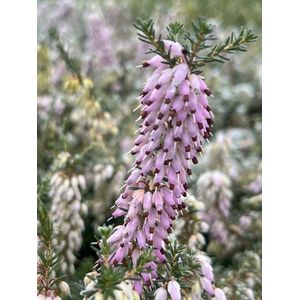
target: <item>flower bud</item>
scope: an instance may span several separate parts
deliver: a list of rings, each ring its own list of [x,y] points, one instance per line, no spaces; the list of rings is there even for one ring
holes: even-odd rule
[[[163,287],[158,288],[155,292],[155,296],[154,300],[167,300],[167,290]]]
[[[62,281],[59,283],[59,287],[61,291],[64,295],[70,295],[70,288],[68,284],[64,281]]]
[[[164,44],[165,52],[170,52],[171,59],[172,58],[174,58],[182,56],[182,47],[179,43],[168,40],[164,40],[163,42]]]
[[[179,300],[181,299],[180,286],[177,281],[173,280],[171,280],[168,284],[167,288],[172,300]]]
[[[202,277],[201,280],[202,288],[211,296],[215,295],[214,294],[214,292],[212,284],[210,280],[205,277]]]
[[[206,262],[203,262],[201,268],[204,276],[211,281],[215,280],[214,279],[213,270],[210,264]]]
[[[214,291],[214,295],[216,300],[226,300],[226,297],[224,292],[220,288],[216,288]]]

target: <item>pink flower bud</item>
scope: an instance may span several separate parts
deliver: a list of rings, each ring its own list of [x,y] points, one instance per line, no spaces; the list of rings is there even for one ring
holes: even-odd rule
[[[214,291],[211,281],[205,277],[202,277],[201,279],[201,283],[204,290],[211,296],[215,295],[214,294]]]
[[[151,60],[146,61],[146,64],[148,64],[148,66],[154,67],[156,68],[164,65],[163,62],[165,62],[165,58],[164,60],[160,55],[155,55],[155,56],[150,59]]]
[[[154,204],[157,209],[158,210],[162,210],[163,206],[163,200],[160,192],[156,192],[154,195],[153,200],[154,198]]]
[[[128,250],[129,246],[129,244],[125,244],[124,247],[121,247],[118,249],[113,257],[111,257],[113,264],[114,262],[118,263],[122,261]]]
[[[170,220],[168,216],[165,212],[163,212],[160,217],[160,222],[165,229],[168,229],[170,226]]]
[[[156,248],[160,249],[162,246],[162,239],[160,235],[158,234],[154,234],[153,237],[153,246]]]
[[[118,226],[114,233],[109,237],[107,241],[109,244],[113,244],[120,240],[123,236],[124,226]]]
[[[166,70],[165,70],[159,78],[158,82],[157,83],[158,85],[162,85],[168,83],[170,80],[171,82],[172,76],[173,78],[174,69],[168,69]]]
[[[179,43],[168,40],[164,40],[163,42],[164,44],[165,52],[170,52],[171,59],[172,58],[174,58],[182,56],[182,47]]]
[[[166,261],[166,257],[165,255],[161,253],[160,249],[155,249],[154,254],[156,258],[157,258],[159,262],[164,263]]]
[[[140,172],[141,175],[145,175],[154,167],[154,163],[153,159],[149,159],[147,162],[142,168]]]
[[[126,214],[126,211],[122,210],[118,208],[112,213],[112,216],[115,218],[122,216]]]
[[[183,97],[181,96],[177,96],[175,99],[175,100],[172,106],[172,111],[173,109],[176,113],[180,111],[183,107],[184,102],[183,101]]]
[[[140,256],[141,251],[138,249],[134,249],[134,250],[131,255],[133,264],[133,267],[136,267],[138,259]]]
[[[151,210],[148,217],[148,223],[150,227],[154,227],[155,221],[156,221],[157,213],[155,209],[151,209]]]
[[[143,287],[142,281],[140,280],[134,280],[134,290],[140,295],[141,295]]]
[[[139,170],[134,170],[131,174],[126,181],[127,186],[128,185],[132,185],[132,184],[136,183],[137,179],[139,178],[140,174]]]
[[[200,90],[200,84],[199,77],[197,75],[193,74],[192,73],[189,77],[189,81],[192,89],[193,90],[196,92],[199,92]]]
[[[139,248],[142,249],[144,248],[146,243],[145,236],[144,232],[141,230],[140,229],[137,233],[137,240]]]
[[[201,104],[202,105],[205,107],[209,106],[208,105],[208,100],[206,95],[202,93],[201,92],[198,96],[199,101]]]
[[[144,87],[143,91],[146,92],[152,91],[155,87],[155,86],[157,83],[157,81],[160,75],[159,73],[154,73],[148,80]],[[145,100],[146,97],[143,99]],[[149,95],[147,96],[148,98],[149,96]]]
[[[152,92],[149,100],[152,102],[156,102],[164,96],[164,89],[162,88],[158,89],[154,89]]]
[[[209,96],[211,93],[206,84],[204,80],[200,78],[199,77],[200,89],[200,90]]]
[[[165,169],[163,168],[159,171],[160,172],[156,174],[154,178],[154,184],[160,184],[162,181],[165,174]]]
[[[173,205],[175,203],[174,199],[173,194],[169,189],[165,188],[162,189],[162,190],[164,198],[164,199],[169,205]]]
[[[201,266],[201,269],[204,276],[211,281],[215,280],[214,279],[214,276],[212,267],[209,263],[205,262],[203,262]]]
[[[155,296],[154,300],[167,300],[167,290],[165,288],[161,287],[156,290],[154,296],[155,294]]]
[[[193,93],[190,93],[190,95],[188,105],[189,108],[192,112],[196,110],[198,105],[197,101],[197,97],[196,97],[195,93],[191,92]]]
[[[189,71],[187,64],[184,63],[177,65],[175,68],[174,76],[173,81],[173,83],[176,87],[180,85],[185,79],[188,73],[188,69]]]
[[[183,96],[185,96],[189,95],[190,91],[190,87],[189,82],[188,80],[185,80],[180,84],[179,89],[179,94]]]
[[[180,286],[177,281],[173,280],[171,280],[168,284],[167,288],[168,290],[169,295],[170,295],[172,300],[179,300],[181,299]]]
[[[168,169],[167,173],[168,177],[168,180],[169,184],[175,186],[177,180],[176,173],[173,167],[170,166]]]
[[[224,292],[220,288],[216,288],[214,291],[214,295],[216,299],[217,300],[226,300],[226,297]]]
[[[176,93],[176,87],[174,85],[170,85],[166,92],[165,98],[168,99],[173,99]]]
[[[188,111],[186,110],[182,110],[178,112],[176,116],[176,121],[178,122],[179,120],[182,124],[187,117]],[[176,126],[178,124],[177,122]]]
[[[164,163],[165,153],[164,154],[163,150],[160,150],[157,155],[157,157],[155,163],[155,168],[159,170],[161,169]]]
[[[129,222],[126,226],[125,231],[126,233],[130,233],[134,232],[137,228],[139,224],[139,219],[137,216]]]

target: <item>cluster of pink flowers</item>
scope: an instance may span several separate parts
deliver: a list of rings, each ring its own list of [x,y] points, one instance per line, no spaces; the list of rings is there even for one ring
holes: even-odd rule
[[[124,215],[124,224],[116,227],[115,231],[110,238],[109,242],[115,250],[109,259],[112,264],[120,264],[124,258],[130,256],[134,265],[142,250],[151,245],[158,263],[163,263],[166,259],[164,252],[165,245],[168,241],[168,235],[172,230],[173,223],[178,213],[187,206],[182,199],[187,193],[187,176],[192,174],[191,163],[198,164],[197,154],[202,152],[203,141],[209,139],[214,117],[209,106],[207,98],[211,93],[202,77],[191,73],[182,51],[181,44],[170,41],[164,41],[165,51],[170,51],[171,58],[176,60],[176,64],[172,69],[161,56],[156,55],[149,60],[144,62],[142,66],[154,68],[154,72],[146,84],[139,98],[141,110],[139,133],[131,153],[137,157],[131,174],[126,181],[125,190],[116,201],[116,208],[113,214],[114,219]],[[154,263],[148,266],[152,271],[148,273],[142,274],[145,283],[151,284],[151,279],[156,277],[156,264]]]
[[[228,246],[230,242],[230,233],[227,228],[223,220],[229,217],[230,214],[231,202],[233,195],[231,189],[231,181],[229,177],[225,174],[217,170],[212,171],[207,171],[201,175],[197,182],[198,196],[199,200],[204,202],[206,206],[206,210],[202,217],[204,221],[208,223],[210,227],[210,233],[213,239],[219,241],[220,243]]]

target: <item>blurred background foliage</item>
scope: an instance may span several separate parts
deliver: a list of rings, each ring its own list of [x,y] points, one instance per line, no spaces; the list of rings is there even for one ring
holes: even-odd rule
[[[84,225],[80,249],[75,250],[74,271],[69,270],[67,282],[80,281],[93,265],[96,256],[90,247],[96,227],[103,224],[110,216],[113,203],[133,161],[128,153],[133,143],[133,138],[138,125],[134,120],[138,117],[138,112],[131,112],[137,104],[136,99],[149,72],[135,69],[147,56],[143,53],[148,49],[137,38],[133,23],[137,17],[154,18],[157,32],[165,33],[165,27],[169,22],[180,21],[190,28],[192,20],[201,15],[206,17],[209,22],[216,25],[215,35],[221,39],[244,26],[252,29],[259,36],[258,41],[251,46],[246,54],[237,54],[226,65],[212,64],[204,68],[204,76],[215,97],[210,100],[216,119],[211,143],[207,145],[203,160],[195,169],[190,183],[192,202],[196,214],[195,221],[189,220],[189,238],[183,233],[184,227],[179,223],[175,237],[184,243],[198,243],[200,248],[206,250],[213,260],[218,280],[230,299],[261,299],[260,261],[261,257],[261,59],[261,2],[257,0],[248,1],[242,0],[188,0],[184,1],[136,0],[119,1],[115,0],[70,0],[52,1],[38,0],[38,45],[37,49],[38,65],[38,107],[38,182],[45,176],[53,177],[57,172],[62,176],[83,176],[87,186],[81,190],[80,200],[87,208],[87,213],[81,215]],[[53,201],[50,196],[45,205],[49,211],[53,210]],[[228,202],[225,214],[221,208],[223,201]],[[58,235],[61,228],[54,222],[54,228]],[[74,300],[77,292],[72,290]],[[74,208],[66,206],[66,210]]]

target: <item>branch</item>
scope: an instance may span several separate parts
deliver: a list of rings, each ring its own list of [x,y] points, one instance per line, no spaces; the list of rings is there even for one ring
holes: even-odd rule
[[[230,38],[229,36],[225,41],[212,46],[211,50],[207,54],[203,56],[197,56],[192,69],[196,73],[199,69],[201,67],[208,63],[215,62],[223,63],[230,60],[228,57],[224,56],[224,54],[232,54],[238,51],[244,52],[248,50],[246,44],[254,42],[257,40],[257,36],[253,34],[252,29],[249,30],[241,30],[237,38],[232,31]]]
[[[55,46],[61,58],[65,63],[68,68],[75,74],[78,79],[80,84],[83,85],[83,78],[81,74],[81,70],[80,63],[77,59],[70,57],[69,53],[65,50],[59,36],[57,29],[53,27],[49,31],[49,38],[55,42]]]
[[[153,49],[150,48],[147,54],[150,53],[155,53],[159,55],[165,59],[167,61],[170,66],[174,66],[176,63],[176,61],[170,57],[170,51],[165,53],[164,44],[162,40],[161,35],[159,35],[158,39],[156,39],[155,34],[154,26],[154,22],[152,19],[148,20],[137,19],[135,23],[133,24],[136,29],[141,32],[137,33],[139,40],[151,45],[155,48]],[[171,27],[173,26],[170,23]]]

